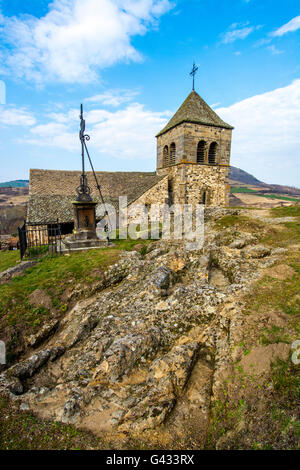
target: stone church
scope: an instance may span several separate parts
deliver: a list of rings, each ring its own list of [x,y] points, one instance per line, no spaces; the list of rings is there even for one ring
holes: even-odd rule
[[[157,135],[157,165],[156,172],[96,172],[105,202],[114,205],[118,210],[118,197],[127,195],[128,201],[128,209],[134,209],[135,204],[145,204],[149,207],[152,203],[169,204],[203,204],[209,206],[222,206],[229,205],[229,175],[232,126],[224,122],[206,103],[194,89],[168,123]],[[59,220],[63,233],[71,233],[73,228],[73,209],[72,202],[76,197],[76,189],[79,183],[81,171],[36,170],[30,169],[29,200],[26,224],[44,226]],[[100,199],[92,173],[87,171],[87,176],[92,198],[100,203]]]

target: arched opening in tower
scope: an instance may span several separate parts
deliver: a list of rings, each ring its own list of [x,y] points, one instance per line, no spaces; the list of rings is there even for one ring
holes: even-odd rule
[[[203,141],[199,141],[197,148],[197,163],[204,163],[205,153],[205,141],[201,140]]]
[[[171,142],[170,149],[170,165],[174,165],[176,161],[176,146],[174,142],[172,144]]]
[[[166,144],[163,150],[163,167],[165,167],[169,165],[169,150],[167,145]]]
[[[172,206],[174,201],[173,194],[174,196],[174,184],[173,179],[168,179],[168,202],[169,206]]]
[[[215,164],[216,162],[217,144],[218,143],[214,142],[210,144],[208,159],[209,164]]]

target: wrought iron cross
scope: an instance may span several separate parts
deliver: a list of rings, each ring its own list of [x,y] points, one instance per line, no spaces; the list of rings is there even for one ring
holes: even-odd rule
[[[85,148],[85,141],[91,140],[90,139],[89,135],[85,134],[85,121],[83,118],[83,107],[81,103],[80,112],[80,125],[79,138],[81,142],[82,169],[82,172],[80,180],[80,185],[77,189],[77,193],[78,195],[77,200],[80,201],[87,200],[91,200],[90,193],[90,189],[87,183],[87,177],[85,173],[85,162],[84,158],[85,158],[84,152]]]
[[[194,78],[196,73],[198,69],[198,66],[195,65],[195,61],[193,64],[192,72],[191,70],[190,74],[193,78],[193,88],[192,88],[194,92]]]

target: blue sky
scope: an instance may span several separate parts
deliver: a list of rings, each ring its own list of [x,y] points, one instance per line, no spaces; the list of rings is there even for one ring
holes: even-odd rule
[[[28,177],[29,168],[80,169],[80,147],[78,137],[79,103],[84,103],[88,131],[91,137],[89,147],[96,170],[150,171],[155,169],[156,151],[155,134],[163,127],[191,90],[190,70],[194,60],[199,67],[196,79],[196,90],[221,117],[234,126],[231,163],[267,182],[300,186],[300,55],[299,51],[300,29],[300,0],[218,0],[77,0],[0,0],[0,77],[6,88],[6,101],[0,105],[0,129],[1,181]]]

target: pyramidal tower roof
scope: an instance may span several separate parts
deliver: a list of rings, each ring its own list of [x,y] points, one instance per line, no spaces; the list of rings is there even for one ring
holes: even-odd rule
[[[156,137],[160,136],[169,130],[182,123],[186,122],[199,124],[218,127],[229,129],[233,129],[233,127],[222,120],[209,106],[200,96],[197,92],[193,90],[186,99],[171,119],[163,129],[158,133]]]

